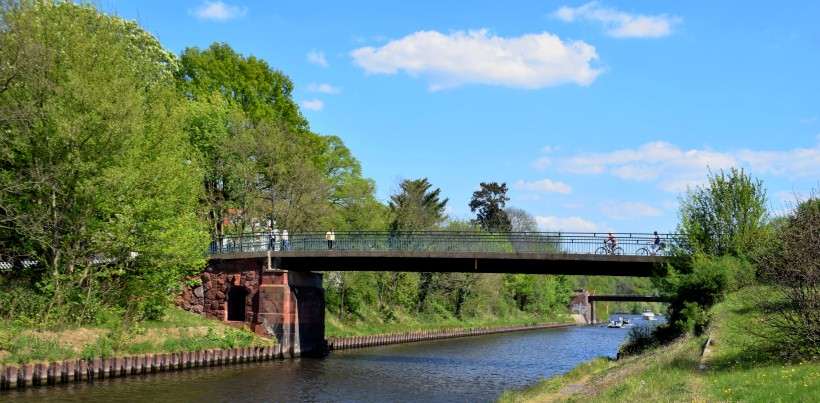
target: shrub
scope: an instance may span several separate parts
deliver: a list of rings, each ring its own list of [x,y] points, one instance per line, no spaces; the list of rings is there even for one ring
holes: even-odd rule
[[[783,352],[792,355],[815,356],[820,354],[820,199],[813,198],[800,204],[780,229],[767,251],[758,258],[762,281],[772,286],[776,301],[780,301],[779,306],[771,306],[771,301],[766,301],[768,305],[767,325],[773,329],[774,337]]]
[[[659,342],[666,343],[686,333],[692,332],[700,336],[709,324],[709,308],[722,300],[727,292],[734,290],[753,281],[754,271],[750,263],[740,258],[726,256],[718,258],[701,255],[696,255],[685,264],[670,268],[667,276],[656,280],[659,287],[670,300],[667,323],[655,329],[654,334]]]
[[[627,339],[619,349],[618,355],[619,357],[639,354],[648,349],[657,346],[659,342],[651,328],[644,326],[638,326],[630,329]]]

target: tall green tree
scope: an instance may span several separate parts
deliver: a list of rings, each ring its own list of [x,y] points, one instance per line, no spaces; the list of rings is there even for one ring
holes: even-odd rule
[[[12,273],[38,285],[37,292],[49,296],[50,304],[42,309],[42,320],[90,321],[101,304],[119,304],[132,317],[157,317],[168,303],[183,276],[203,267],[207,236],[197,218],[197,202],[201,192],[202,173],[180,125],[181,105],[173,78],[178,66],[176,58],[133,22],[101,14],[92,7],[65,2],[26,2],[0,7],[0,133],[0,249],[6,254],[38,261],[38,266]]]
[[[237,53],[226,44],[216,43],[206,49],[188,48],[181,55],[177,84],[180,91],[191,103],[186,128],[206,170],[204,200],[214,235],[220,235],[225,231],[221,227],[225,221],[233,222],[233,231],[247,231],[253,224],[273,220],[281,229],[302,230],[330,227],[341,229],[370,229],[384,223],[384,207],[374,198],[375,186],[373,181],[363,177],[360,165],[339,137],[312,133],[292,96],[293,84],[282,72],[273,69],[263,60]]]
[[[733,168],[727,172],[723,171],[709,176],[707,185],[690,190],[681,202],[680,213],[680,232],[685,234],[691,251],[717,256],[724,255],[747,256],[767,237],[765,224],[767,219],[766,194],[762,182],[753,178],[741,169]]]
[[[395,230],[429,230],[442,223],[446,217],[444,213],[448,199],[441,200],[441,188],[433,189],[427,178],[421,178],[412,180],[408,179],[401,182],[399,186],[399,192],[391,196],[389,206],[392,217],[391,228]]]
[[[507,194],[508,189],[506,183],[500,183],[495,182],[487,183],[481,182],[479,190],[473,193],[469,206],[472,212],[476,212],[477,216],[474,222],[487,231],[496,232],[509,232],[512,228],[510,219],[504,210],[507,201],[509,201]]]
[[[210,97],[217,93],[244,112],[252,124],[264,121],[281,123],[284,127],[294,130],[308,130],[308,123],[299,110],[297,103],[292,99],[293,83],[284,73],[273,69],[264,60],[251,56],[246,57],[237,53],[226,43],[215,43],[204,50],[195,47],[186,49],[181,53],[178,85],[185,96],[191,99],[201,99]]]

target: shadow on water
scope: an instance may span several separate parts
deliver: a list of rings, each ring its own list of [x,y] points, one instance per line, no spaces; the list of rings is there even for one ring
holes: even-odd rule
[[[323,359],[302,359],[245,364],[99,381],[95,384],[75,384],[10,392],[0,396],[0,400],[12,402],[44,401],[49,402],[76,402],[95,401],[118,402],[148,401],[163,402],[255,402],[259,401],[362,402],[408,401],[412,402],[493,401],[503,390],[527,386],[545,377],[565,372],[582,362],[598,356],[614,356],[628,329],[609,329],[596,326],[538,330],[368,348],[336,352]]]

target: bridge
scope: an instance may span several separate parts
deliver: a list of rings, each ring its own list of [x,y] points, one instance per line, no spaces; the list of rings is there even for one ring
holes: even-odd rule
[[[664,253],[680,243],[680,237],[675,234],[658,235],[665,247],[658,251],[653,246],[654,234],[628,233],[613,234],[614,245],[605,233],[528,232],[492,233],[469,231],[438,231],[392,232],[366,231],[335,233],[335,241],[328,243],[325,232],[311,232],[291,234],[286,242],[268,232],[221,237],[210,245],[210,260],[269,259],[269,269],[297,271],[383,271],[452,272],[554,274],[581,275],[650,276],[654,266],[664,260]]]
[[[592,324],[597,323],[597,317],[595,307],[595,302],[603,301],[612,302],[669,302],[667,298],[660,296],[623,295],[592,295],[587,290],[581,289],[577,289],[570,303],[570,307],[573,312],[582,315],[588,324]]]
[[[533,232],[491,233],[473,231],[426,231],[396,232],[376,231],[336,232],[329,242],[325,232],[290,233],[286,241],[274,232],[229,235],[214,240],[210,245],[208,266],[200,277],[201,284],[186,289],[179,301],[184,309],[240,325],[245,325],[264,335],[272,335],[293,354],[321,354],[324,349],[324,293],[321,271],[388,271],[510,273],[632,276],[650,276],[654,266],[666,259],[664,254],[680,243],[680,237],[674,234],[659,235],[665,248],[656,251],[653,234],[623,233],[613,234],[614,244],[607,233]],[[591,304],[585,297],[584,304]]]

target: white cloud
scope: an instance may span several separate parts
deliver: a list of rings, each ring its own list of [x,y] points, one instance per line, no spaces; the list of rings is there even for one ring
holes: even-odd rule
[[[565,183],[548,179],[541,179],[543,180],[527,181],[520,180],[514,183],[514,188],[516,189],[534,192],[556,193],[567,194],[571,193],[572,190],[570,186]]]
[[[328,67],[329,64],[326,59],[324,52],[315,50],[312,50],[306,55],[308,62],[323,67]]]
[[[620,220],[634,219],[646,217],[656,217],[662,215],[662,210],[642,202],[612,202],[600,205],[600,210],[609,218]]]
[[[593,232],[597,231],[598,227],[595,223],[576,216],[567,217],[547,216],[536,216],[535,219],[540,230],[547,231],[563,231],[586,232]]]
[[[706,181],[709,170],[716,171],[733,167],[747,168],[754,174],[768,174],[790,177],[820,177],[820,143],[813,148],[798,148],[784,151],[764,150],[741,150],[722,152],[709,149],[683,149],[670,143],[658,141],[644,144],[634,149],[622,149],[604,153],[582,153],[560,159],[558,163],[563,170],[579,174],[608,174],[624,180],[656,183],[661,189],[671,192],[679,192]]]
[[[542,157],[534,161],[532,165],[534,169],[541,171],[545,170],[548,167],[552,164],[552,162],[551,158],[547,157]]]
[[[204,1],[193,13],[198,19],[222,22],[245,16],[247,13],[247,8],[228,4],[221,1]]]
[[[316,99],[312,99],[310,100],[305,100],[301,102],[302,107],[309,110],[318,111],[322,110],[324,107],[324,103],[322,100]]]
[[[596,0],[577,7],[564,6],[554,12],[553,16],[566,22],[572,22],[578,20],[594,21],[602,24],[606,29],[606,33],[610,36],[618,38],[655,38],[667,36],[671,34],[673,26],[681,22],[681,18],[664,14],[656,15],[650,15],[632,14],[614,9],[601,6]]]
[[[598,58],[595,48],[582,41],[563,41],[557,36],[546,32],[507,38],[493,35],[486,30],[470,31],[458,31],[448,34],[432,31],[420,31],[389,42],[380,47],[364,47],[353,50],[351,54],[355,63],[371,74],[395,74],[401,70],[412,76],[426,76],[429,80],[431,90],[438,90],[471,83],[533,89],[568,83],[590,85],[601,72],[590,64]]]
[[[307,85],[307,90],[311,92],[315,92],[320,93],[333,95],[334,94],[338,94],[341,92],[341,88],[325,83],[311,83]]]

